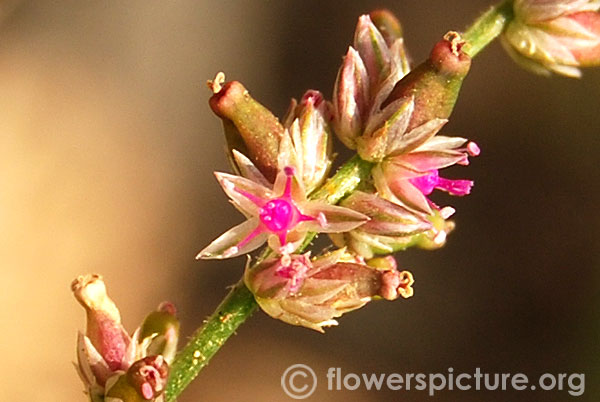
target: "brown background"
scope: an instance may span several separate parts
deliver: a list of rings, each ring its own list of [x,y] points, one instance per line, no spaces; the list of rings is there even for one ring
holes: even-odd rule
[[[242,80],[255,97],[281,116],[290,98],[311,87],[330,94],[339,62],[351,40],[357,15],[383,5],[396,12],[404,24],[409,49],[416,62],[424,59],[433,43],[449,29],[462,29],[487,6],[487,2],[463,1],[311,1],[127,1],[0,2],[0,255],[3,277],[1,286],[0,401],[85,401],[73,367],[76,331],[84,327],[83,312],[69,293],[69,283],[79,273],[102,272],[130,330],[164,298],[177,303],[186,336],[210,313],[242,271],[243,261],[196,262],[193,257],[208,241],[243,219],[227,203],[211,172],[227,169],[219,121],[208,111],[205,81],[222,69],[230,79]],[[341,319],[341,325],[322,335],[256,314],[222,350],[180,401],[285,401],[279,383],[281,373],[292,363],[306,363],[316,370],[321,383],[311,401],[497,401],[570,401],[566,392],[444,392],[431,399],[425,392],[327,392],[324,384],[327,367],[341,367],[344,372],[364,373],[474,371],[525,373],[532,378],[544,372],[586,372],[586,392],[578,401],[598,400],[599,234],[600,172],[598,168],[600,70],[586,71],[583,80],[539,77],[519,70],[495,43],[477,58],[450,123],[443,132],[476,139],[484,152],[469,168],[456,168],[449,175],[474,178],[477,184],[471,197],[450,200],[457,208],[457,229],[444,249],[434,252],[411,250],[398,256],[401,267],[412,269],[416,279],[414,299],[374,303]]]

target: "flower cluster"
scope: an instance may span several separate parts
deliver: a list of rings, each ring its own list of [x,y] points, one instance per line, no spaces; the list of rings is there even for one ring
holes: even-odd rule
[[[450,32],[435,45],[428,60],[411,71],[399,22],[390,12],[383,10],[359,17],[353,44],[342,61],[330,103],[317,91],[309,89],[299,101],[293,100],[285,117],[280,121],[267,109],[251,97],[242,84],[236,81],[226,82],[222,72],[208,84],[213,93],[209,105],[223,121],[231,164],[238,175],[216,172],[217,179],[234,206],[248,219],[217,238],[197,255],[204,259],[223,259],[250,253],[267,242],[272,254],[246,266],[245,282],[264,311],[286,322],[320,330],[343,313],[360,307],[373,298],[395,299],[398,295],[411,296],[412,275],[399,272],[389,254],[413,246],[431,249],[442,245],[455,224],[447,220],[455,211],[452,207],[440,207],[428,198],[435,188],[460,197],[470,192],[473,181],[448,179],[438,174],[441,169],[454,165],[467,165],[469,156],[479,155],[479,146],[462,138],[437,135],[451,114],[462,82],[470,67],[470,59],[462,49],[464,43],[458,33]],[[324,183],[332,163],[332,134],[370,164],[370,178],[336,206],[328,204],[316,190]],[[311,233],[329,233],[338,250],[311,260],[307,254],[298,254],[312,237]],[[373,268],[376,255],[389,255],[394,264],[386,269]]]
[[[107,294],[106,287],[100,275],[85,275],[75,279],[71,286],[75,297],[86,311],[87,321],[86,334],[79,333],[77,345],[77,369],[84,384],[85,390],[92,402],[123,402],[162,401],[170,364],[174,360],[179,334],[179,323],[175,316],[175,307],[170,303],[161,303],[156,311],[149,314],[139,328],[130,336],[122,326],[119,310]]]

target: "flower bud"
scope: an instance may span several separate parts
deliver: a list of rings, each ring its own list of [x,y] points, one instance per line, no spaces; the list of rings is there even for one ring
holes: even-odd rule
[[[454,222],[445,220],[455,212],[451,207],[446,207],[439,210],[433,210],[430,215],[424,215],[410,211],[400,212],[403,208],[398,205],[377,197],[379,204],[390,203],[385,207],[386,213],[371,216],[371,221],[349,232],[329,235],[332,240],[337,247],[346,247],[356,254],[368,259],[367,264],[374,267],[380,267],[389,262],[379,258],[372,258],[376,255],[386,255],[412,247],[417,247],[425,249],[435,249],[444,245],[448,234],[454,229]],[[408,224],[399,217],[406,213],[413,214],[412,223]],[[359,206],[363,214],[370,215],[365,209]],[[375,220],[375,225],[369,225]],[[355,201],[351,202],[356,205]]]
[[[360,153],[360,137],[369,125],[373,130],[384,124],[385,119],[381,119],[381,104],[387,97],[395,85],[409,70],[408,60],[404,46],[400,24],[393,14],[386,10],[378,10],[369,15],[364,15],[359,18],[354,37],[354,47],[350,47],[339,71],[334,90],[332,109],[334,130],[342,142],[351,149],[355,149],[358,145]],[[385,114],[387,119],[396,112],[389,107]],[[378,127],[373,127],[373,118],[379,123]]]
[[[324,326],[337,325],[336,318],[347,312],[360,308],[374,298],[384,298],[392,300],[400,296],[408,297],[412,295],[412,276],[405,272],[398,272],[395,268],[383,269],[374,268],[348,257],[342,249],[311,261],[308,255],[285,255],[280,258],[266,260],[254,267],[247,266],[244,279],[247,286],[253,293],[258,304],[269,315],[290,324],[303,326],[322,332]]]
[[[280,146],[280,166],[292,165],[296,170],[297,175],[301,178],[308,194],[324,181],[331,165],[332,140],[328,123],[330,119],[323,96],[319,91],[310,90],[301,98],[300,105],[293,100],[284,122],[291,140],[286,142],[282,140]],[[281,156],[292,152],[294,161],[290,160],[282,161],[281,158],[290,156]],[[294,149],[281,149],[291,145]]]
[[[402,39],[403,33],[401,25],[399,21],[389,10],[384,9],[380,9],[371,12],[369,15],[371,20],[384,39],[388,47],[391,47],[398,39]]]
[[[173,362],[177,349],[177,345],[180,325],[176,316],[176,310],[174,305],[168,302],[164,302],[159,305],[157,310],[149,314],[141,325],[138,337],[138,346],[143,350],[142,355],[162,355],[169,364]]]
[[[132,402],[155,401],[162,395],[166,386],[169,368],[164,358],[160,356],[149,356],[137,361],[128,369],[127,373],[116,378],[114,383],[109,386],[104,402]]]
[[[462,82],[469,70],[471,62],[470,58],[462,49],[464,42],[457,32],[448,32],[434,47],[428,59],[398,82],[382,106],[384,108],[391,103],[400,99],[414,98],[414,109],[407,127],[408,131],[420,126],[434,119],[447,119],[450,115],[457,99]]]
[[[354,39],[354,47],[358,52],[365,66],[369,80],[370,88],[372,96],[379,85],[389,74],[391,70],[391,57],[390,50],[382,34],[373,23],[371,19],[368,15],[362,15],[359,19],[355,32]]]
[[[96,384],[103,386],[108,378],[116,371],[127,369],[133,358],[132,353],[133,346],[129,336],[122,326],[119,311],[113,301],[108,297],[105,285],[100,275],[93,274],[78,277],[72,282],[71,287],[75,297],[85,309],[87,318],[86,335],[79,334],[78,341],[78,362],[80,374],[88,386]]]
[[[370,103],[369,86],[369,79],[366,68],[359,54],[354,48],[350,47],[344,59],[338,74],[334,88],[332,109],[334,130],[342,143],[352,150],[356,148],[355,140],[362,132],[363,125],[366,120]]]
[[[510,55],[522,66],[534,72],[547,75],[552,72],[572,77],[579,77],[581,73],[578,67],[583,67],[600,65],[600,23],[599,2],[587,0],[515,0],[514,5],[514,19],[507,27],[503,36],[503,45]]]
[[[395,83],[410,71],[409,60],[404,46],[403,31],[400,23],[393,13],[385,9],[381,9],[371,12],[369,15],[373,23],[381,34],[390,50],[391,62],[391,74],[395,82],[391,83],[389,88],[386,88],[388,94]],[[389,76],[386,81],[390,78]]]
[[[224,128],[229,149],[237,149],[250,157],[258,169],[272,182],[277,174],[277,159],[279,144],[284,133],[284,129],[278,119],[266,108],[251,97],[245,87],[239,81],[233,81],[223,84],[224,74],[220,72],[214,80],[209,82],[209,86],[213,92],[213,96],[209,100],[210,107],[223,121]]]

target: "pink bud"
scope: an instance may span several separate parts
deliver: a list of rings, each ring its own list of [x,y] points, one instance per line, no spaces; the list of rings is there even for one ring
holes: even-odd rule
[[[366,68],[359,54],[354,48],[350,47],[344,59],[338,74],[334,88],[332,109],[334,129],[340,140],[348,147],[352,149],[356,147],[355,141],[357,136],[361,134],[368,107],[369,97],[369,79]]]
[[[87,314],[87,324],[86,335],[111,370],[114,371],[127,368],[126,353],[131,342],[130,338],[122,326],[119,311],[115,304],[107,295],[105,285],[100,275],[94,274],[79,277],[73,281],[71,287],[75,297],[85,309]]]

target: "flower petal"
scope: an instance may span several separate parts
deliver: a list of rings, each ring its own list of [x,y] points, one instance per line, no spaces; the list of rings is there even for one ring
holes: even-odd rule
[[[403,135],[399,144],[390,154],[392,156],[406,153],[420,146],[435,135],[448,121],[447,119],[443,119],[435,118],[413,129],[409,132]]]
[[[300,224],[307,230],[322,233],[332,233],[349,231],[363,224],[369,220],[367,216],[360,213],[344,207],[330,205],[322,202],[312,201],[300,206],[303,213],[317,219],[310,221],[306,221]]]
[[[420,214],[416,214],[404,207],[391,202],[373,194],[356,191],[342,202],[342,206],[361,212],[370,217],[370,221],[361,226],[360,230],[369,233],[381,235],[394,236],[404,235],[427,230],[431,228],[431,223]]]
[[[453,137],[438,135],[436,135],[420,146],[414,150],[417,151],[437,151],[450,150],[455,149],[465,144],[468,140],[464,138],[460,137]]]
[[[252,181],[260,184],[267,188],[271,187],[271,184],[258,169],[252,162],[250,159],[240,152],[234,149],[232,152],[235,163],[238,168],[240,175]]]
[[[427,198],[423,193],[408,180],[402,179],[394,180],[388,185],[396,197],[406,206],[428,214],[432,213],[432,211]]]
[[[390,63],[391,57],[389,49],[383,37],[379,31],[375,26],[368,15],[362,15],[359,19],[356,29],[354,39],[354,47],[356,48],[365,64],[366,69],[370,80],[371,90],[375,89],[378,85],[390,73]]]
[[[284,166],[279,172],[276,178],[273,191],[278,197],[284,197],[288,194],[295,203],[306,200],[306,193],[300,177],[296,169],[291,166]]]
[[[430,214],[432,212],[427,199],[422,192],[412,185],[408,179],[411,177],[404,174],[397,174],[397,172],[389,171],[389,167],[394,167],[393,164],[385,164],[383,169],[379,163],[372,171],[375,186],[380,196],[388,200],[403,206]],[[388,169],[384,169],[387,165]],[[395,168],[399,168],[397,165]],[[412,177],[417,177],[418,175]]]
[[[215,172],[216,177],[225,192],[233,202],[235,206],[243,212],[247,216],[257,216],[259,208],[270,199],[274,198],[273,192],[268,188],[249,179],[243,177],[220,172]]]
[[[199,253],[196,258],[199,259],[222,259],[234,257],[251,252],[262,245],[267,240],[267,233],[255,231],[259,228],[259,222],[258,218],[252,218],[232,228],[216,239]]]
[[[418,171],[426,173],[432,170],[440,169],[454,165],[458,163],[466,164],[468,159],[464,153],[456,151],[428,151],[424,152],[414,152],[401,156],[402,162],[404,166],[413,168]]]
[[[302,177],[302,167],[301,163],[302,159],[299,156],[292,140],[292,133],[299,130],[299,124],[297,118],[293,123],[290,129],[285,131],[280,143],[278,158],[278,168],[280,172],[287,167],[292,167],[298,177]]]

